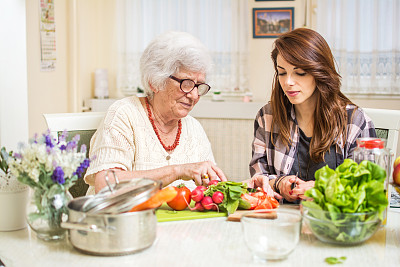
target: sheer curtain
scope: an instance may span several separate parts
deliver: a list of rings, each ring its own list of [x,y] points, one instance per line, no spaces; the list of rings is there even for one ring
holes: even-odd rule
[[[118,47],[119,51],[117,85],[119,90],[125,95],[136,94],[137,87],[141,87],[139,68],[139,59],[145,48],[154,37],[168,30],[181,31],[186,31],[197,37],[207,46],[211,53],[214,61],[214,70],[208,81],[213,90],[226,92],[243,91],[248,88],[247,72],[248,44],[248,12],[247,1],[237,0],[117,0],[118,28]]]
[[[400,0],[319,0],[317,11],[317,31],[321,33],[326,39],[331,47],[339,68],[339,72],[342,76],[343,92],[351,94],[394,95],[400,95],[400,32],[398,28],[400,24]]]

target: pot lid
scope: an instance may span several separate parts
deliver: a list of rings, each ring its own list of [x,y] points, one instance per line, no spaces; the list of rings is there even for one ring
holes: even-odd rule
[[[105,187],[97,194],[92,198],[86,201],[82,207],[82,211],[93,214],[95,213],[116,214],[126,212],[130,210],[133,207],[146,201],[158,191],[161,189],[161,182],[146,178],[136,178],[119,182],[114,172],[115,184],[110,184],[108,178],[108,174],[107,172],[106,179],[107,186]]]

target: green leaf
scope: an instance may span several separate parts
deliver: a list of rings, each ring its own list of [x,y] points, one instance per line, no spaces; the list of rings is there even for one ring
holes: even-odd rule
[[[348,258],[343,256],[338,258],[334,257],[329,257],[325,258],[325,262],[329,264],[340,264],[344,262],[344,261]]]

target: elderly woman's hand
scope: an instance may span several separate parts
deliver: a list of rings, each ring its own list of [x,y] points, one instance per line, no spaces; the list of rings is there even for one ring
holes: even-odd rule
[[[269,178],[267,176],[261,175],[255,175],[250,179],[243,181],[243,183],[247,183],[247,186],[250,188],[255,188],[259,187],[263,189],[267,194],[269,196],[279,199],[283,198],[278,193],[274,192],[269,182]]]
[[[214,180],[227,181],[227,179],[222,170],[215,165],[215,164],[210,161],[206,161],[202,162],[192,163],[177,165],[178,171],[177,179],[189,180],[193,180],[197,185],[208,185],[210,180]]]

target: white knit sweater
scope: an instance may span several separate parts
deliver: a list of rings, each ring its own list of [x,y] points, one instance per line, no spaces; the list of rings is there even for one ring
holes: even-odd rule
[[[136,96],[132,96],[117,101],[111,105],[104,119],[93,136],[90,142],[90,151],[89,155],[91,162],[84,179],[86,183],[90,185],[87,194],[94,194],[94,177],[97,172],[112,168],[119,168],[130,171],[137,170],[146,170],[158,168],[169,165],[191,163],[205,161],[209,160],[215,162],[212,152],[211,145],[200,123],[195,119],[189,115],[182,119],[182,130],[179,144],[171,154],[166,152],[159,141],[155,133],[144,109],[140,101]],[[186,185],[193,191],[195,185],[193,181],[185,181]],[[174,184],[184,182],[180,180],[173,183]]]

